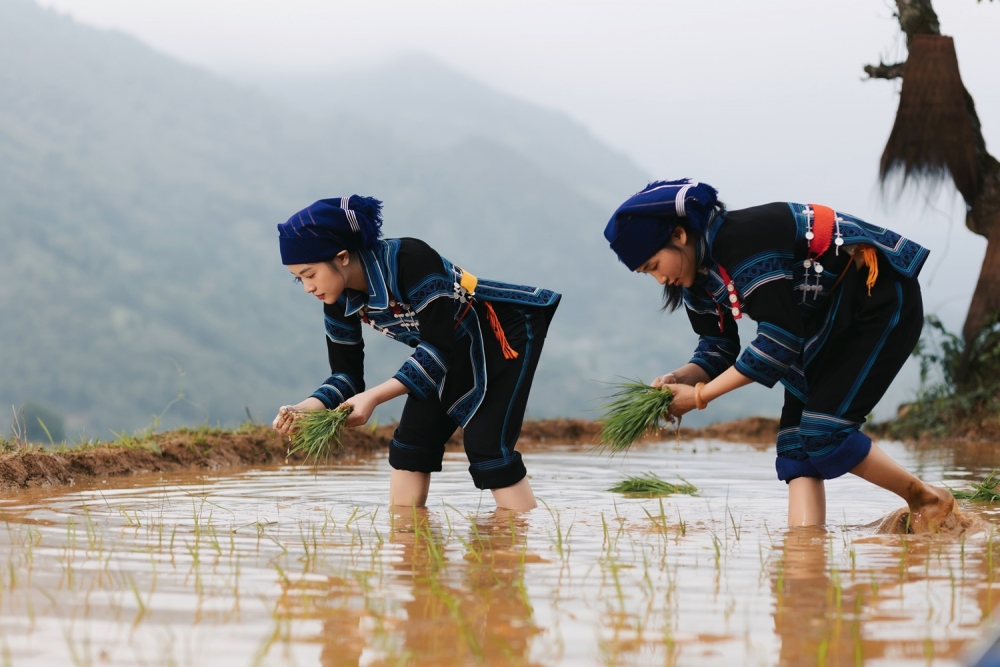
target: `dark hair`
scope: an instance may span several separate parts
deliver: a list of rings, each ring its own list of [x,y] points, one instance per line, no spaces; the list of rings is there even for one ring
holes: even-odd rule
[[[661,307],[661,312],[673,312],[680,307],[683,302],[683,287],[678,285],[671,285],[667,282],[663,287],[663,303]]]
[[[673,312],[679,308],[683,303],[683,292],[684,288],[680,286],[673,286],[668,283],[663,285],[663,303],[661,307],[661,312]],[[709,219],[709,224],[716,215],[726,210],[725,204],[719,200],[715,205],[715,210],[713,214]],[[694,230],[691,226],[684,222],[678,222],[677,224],[682,226],[688,235],[694,234],[699,236],[702,234]],[[669,241],[660,248],[660,250],[672,246],[671,242]]]

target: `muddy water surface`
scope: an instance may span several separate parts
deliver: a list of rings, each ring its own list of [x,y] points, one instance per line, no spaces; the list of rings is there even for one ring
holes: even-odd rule
[[[473,488],[462,453],[447,454],[444,472],[435,475],[427,511],[390,513],[385,504],[388,466],[382,457],[339,466],[271,468],[222,477],[163,477],[84,489],[24,493],[3,497],[0,559],[0,657],[5,665],[173,665],[958,665],[985,631],[1000,594],[996,583],[1000,554],[991,530],[960,538],[883,536],[866,527],[899,506],[894,497],[849,476],[829,483],[827,531],[787,531],[785,486],[775,481],[771,451],[719,441],[646,444],[625,458],[610,459],[576,446],[534,449],[525,454],[533,486],[545,506],[519,517],[494,511],[491,498]],[[956,485],[985,475],[948,451],[913,453],[887,442],[889,453],[927,479]],[[669,480],[681,476],[701,490],[695,497],[627,498],[604,490],[623,476],[649,471]],[[995,523],[990,507],[962,506]]]

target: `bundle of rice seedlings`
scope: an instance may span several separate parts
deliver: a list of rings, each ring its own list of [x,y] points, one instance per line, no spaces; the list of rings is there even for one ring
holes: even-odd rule
[[[297,417],[287,453],[289,455],[304,451],[306,459],[312,458],[317,463],[320,458],[327,459],[335,452],[339,452],[342,448],[346,422],[354,407],[348,404],[343,404],[334,410],[320,410],[303,412]]]
[[[654,388],[639,380],[635,380],[613,385],[618,389],[607,398],[611,401],[603,406],[604,415],[598,422],[601,426],[599,448],[609,448],[613,454],[627,450],[633,443],[652,429],[660,427],[661,419],[673,423],[676,419],[667,413],[673,399],[673,394],[669,387]]]
[[[608,491],[637,496],[651,497],[664,496],[679,493],[689,495],[694,495],[698,492],[696,488],[681,477],[681,484],[669,483],[651,472],[640,475],[627,477],[608,489]]]
[[[982,483],[974,483],[972,491],[959,490],[949,489],[954,497],[957,499],[987,502],[995,502],[1000,501],[1000,489],[997,488],[1000,483],[1000,467],[992,471]]]

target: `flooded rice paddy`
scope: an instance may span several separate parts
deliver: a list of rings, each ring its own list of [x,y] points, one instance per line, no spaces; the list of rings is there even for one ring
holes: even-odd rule
[[[523,516],[494,511],[491,497],[473,488],[462,452],[450,453],[432,485],[428,510],[391,513],[385,505],[389,472],[384,457],[328,467],[280,467],[224,476],[178,476],[7,495],[0,504],[5,524],[0,530],[0,649],[2,665],[156,665],[962,665],[971,643],[983,635],[1000,594],[996,582],[1000,551],[991,532],[957,538],[881,535],[866,527],[900,506],[893,496],[850,476],[828,483],[828,530],[786,530],[786,487],[774,479],[772,450],[705,440],[646,445],[614,460],[579,447],[550,447],[525,453],[532,483],[543,506]],[[989,471],[959,467],[947,452],[913,454],[899,445],[882,443],[891,455],[927,479],[958,486]],[[630,499],[604,490],[623,476],[651,471],[670,481],[680,476],[700,489],[697,495]],[[989,505],[971,509],[995,522]]]

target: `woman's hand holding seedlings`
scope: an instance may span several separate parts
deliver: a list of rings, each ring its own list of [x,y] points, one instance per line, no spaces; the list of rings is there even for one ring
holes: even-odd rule
[[[277,415],[272,423],[272,427],[282,435],[286,436],[290,436],[294,430],[295,423],[301,413],[306,411],[323,409],[326,407],[318,398],[310,397],[295,405],[288,405],[280,407]]]
[[[281,434],[287,436],[291,435],[294,428],[294,424],[296,420],[301,413],[296,410],[294,406],[287,405],[279,408],[279,411],[272,424],[273,428]]]
[[[650,386],[659,387],[666,385],[686,385],[693,386],[699,382],[708,382],[712,379],[703,368],[690,362],[653,380]]]
[[[657,388],[661,387],[665,385],[673,385],[677,384],[677,379],[674,373],[671,372],[664,375],[655,378],[651,384],[652,387]]]
[[[673,400],[668,412],[674,416],[679,417],[696,408],[695,392],[695,388],[688,385],[678,384],[670,384],[670,390],[673,394]]]
[[[659,386],[669,384],[674,397],[669,413],[678,417],[696,408],[704,409],[713,400],[729,392],[752,383],[752,379],[742,374],[734,367],[730,367],[712,380],[702,368],[689,364],[674,373],[682,376],[679,382],[675,383],[662,383],[658,385],[655,381],[652,386]],[[699,370],[696,372],[688,372],[691,365]],[[687,380],[696,380],[689,384]]]
[[[367,423],[376,408],[381,402],[375,394],[375,390],[373,389],[355,395],[345,401],[345,403],[351,406],[352,410],[346,422],[347,427],[361,426]]]
[[[345,425],[351,427],[363,425],[369,420],[375,408],[379,405],[394,398],[408,393],[408,389],[398,379],[392,378],[377,386],[355,395],[344,402],[351,405],[353,409]]]

